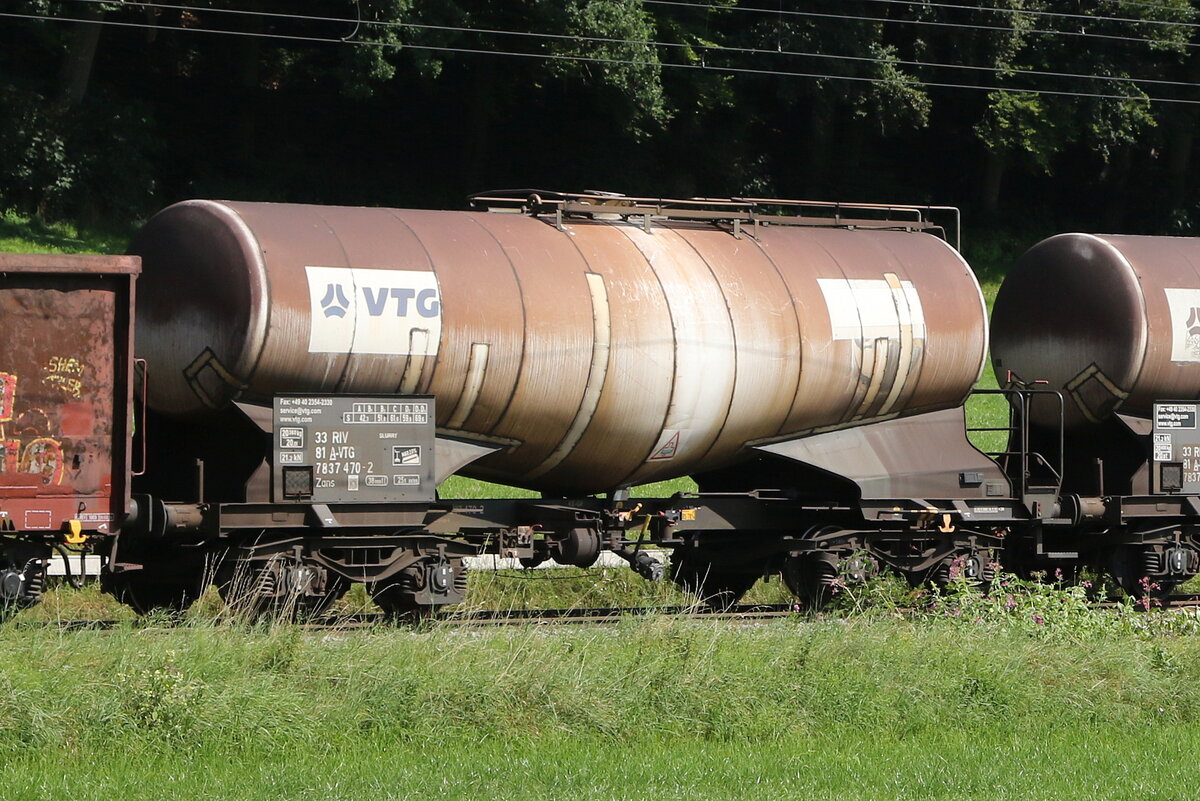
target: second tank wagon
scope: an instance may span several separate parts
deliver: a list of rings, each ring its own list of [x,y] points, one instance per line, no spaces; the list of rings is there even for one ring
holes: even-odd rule
[[[998,292],[992,316],[992,354],[998,378],[1030,383],[1036,381],[1063,393],[1067,428],[1078,428],[1104,422],[1117,412],[1150,418],[1154,401],[1200,396],[1200,241],[1196,238],[1068,233],[1042,240],[1019,258]],[[1058,424],[1046,405],[1036,421],[1045,427]]]

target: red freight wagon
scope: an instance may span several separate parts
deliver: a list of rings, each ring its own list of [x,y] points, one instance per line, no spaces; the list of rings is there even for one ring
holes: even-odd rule
[[[0,603],[35,604],[44,582],[45,566],[53,546],[109,536],[129,511],[132,421],[132,318],[135,279],[140,271],[140,258],[127,256],[0,254],[0,317],[5,333],[0,349]]]

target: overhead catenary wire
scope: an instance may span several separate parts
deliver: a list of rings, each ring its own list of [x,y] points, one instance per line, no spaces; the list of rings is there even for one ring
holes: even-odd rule
[[[1148,2],[1135,2],[1135,0],[1119,0],[1123,5],[1128,6],[1148,8],[1154,8],[1170,10],[1177,10],[1162,3]]]
[[[191,26],[178,26],[105,19],[0,12],[0,18],[8,18],[41,21],[81,23],[115,27],[258,38],[288,42],[362,46],[396,49],[404,48],[424,51],[523,58],[550,61],[619,65],[712,72],[734,75],[754,75],[854,82],[859,83],[896,85],[1023,94],[1191,105],[1200,105],[1200,100],[1059,90],[1040,88],[1021,88],[896,78],[887,79],[813,72],[804,72],[689,63],[678,63],[564,54],[538,53],[492,49],[378,42],[263,32],[241,31]]]
[[[940,62],[880,58],[873,56],[805,52],[801,50],[769,49],[670,42],[564,34],[546,34],[536,31],[516,31],[455,25],[391,22],[387,20],[367,20],[338,17],[322,17],[300,14],[238,10],[234,8],[216,8],[170,5],[144,0],[126,0],[123,5],[170,10],[217,13],[328,23],[354,25],[353,35],[338,37],[343,42],[353,40],[361,25],[470,34],[537,38],[541,40],[627,44],[657,48],[702,50],[709,53],[784,56],[835,61],[849,61],[861,64],[885,64],[941,70],[957,70],[1014,76],[1030,76],[1042,78],[1063,78],[1075,80],[1100,80],[1104,82],[1193,87],[1193,83],[1174,80],[1053,71],[1018,67],[997,67],[962,64],[944,64]],[[73,0],[77,2],[100,2],[105,0]],[[406,47],[419,48],[418,44],[410,43]],[[1019,90],[1006,85],[1007,90]]]
[[[1017,15],[1024,16],[1058,18],[1100,22],[1113,22],[1135,24],[1144,24],[1198,28],[1200,24],[1190,22],[1079,14],[1031,9],[1007,8],[992,6],[974,6],[925,0],[860,0],[860,2],[867,2],[936,9],[963,10]],[[1173,8],[1160,4],[1128,3],[1141,7],[1156,8],[1165,11],[1181,12],[1186,10]]]
[[[351,41],[362,25],[369,26],[455,33],[480,34],[562,41],[634,45],[677,50],[700,50],[717,54],[736,54],[798,57],[825,60],[880,64],[894,64],[908,67],[972,71],[1009,76],[1030,76],[1168,86],[1193,87],[1194,83],[1160,79],[1064,72],[1020,68],[946,63],[777,49],[773,50],[733,46],[712,46],[648,40],[636,40],[552,33],[391,21],[380,21],[335,17],[172,5],[143,0],[127,0],[124,5],[138,7],[284,19],[298,21],[355,25],[352,35],[339,37],[339,41]],[[76,2],[99,3],[105,0],[74,0]],[[418,45],[406,44],[410,48]]]
[[[1109,2],[1119,2],[1124,6],[1162,9],[1167,10],[1179,10],[1160,2],[1148,2],[1136,0],[1109,0]]]
[[[894,24],[932,25],[942,27],[1011,32],[1010,28],[1000,26],[926,20],[868,17],[840,14],[738,6],[725,6],[702,2],[688,2],[684,0],[638,0],[641,4],[691,8],[705,10],[761,13],[787,16],[818,17],[846,21],[867,21]],[[194,6],[157,2],[150,0],[121,0],[121,6],[153,8],[164,10],[184,10],[194,12],[253,16],[301,21],[325,21],[351,24],[356,20],[346,18],[251,10]],[[1076,37],[1088,37],[1146,44],[1163,44],[1192,48],[1200,47],[1200,43],[1076,31],[1031,29],[1019,32]],[[389,21],[368,21],[373,25],[395,27],[419,27],[421,24]],[[930,7],[942,7],[942,4],[917,2],[917,0],[888,0],[892,2],[907,2]],[[111,4],[111,0],[72,0],[73,2],[100,5]],[[424,27],[435,29],[452,27],[427,25]],[[1140,23],[1144,20],[1128,19],[1128,23]],[[1200,28],[1200,23],[1186,23]],[[944,6],[950,8],[958,8],[962,6]]]
[[[736,6],[720,6],[709,3],[694,3],[681,0],[640,0],[641,4],[737,12],[744,12],[806,18],[820,18],[896,24],[1004,32],[1011,31],[1008,27],[971,23],[850,15],[825,12],[802,11]],[[1191,48],[1200,47],[1200,43],[1178,42],[1171,40],[1146,38],[1078,31],[1039,29],[1029,29],[1019,32],[1023,34],[1039,34],[1070,37],[1080,37],[1148,44],[1160,44]]]
[[[773,70],[704,64],[686,64],[628,59],[604,58],[592,56],[524,52],[489,49],[363,41],[262,32],[241,31],[130,22],[102,19],[20,14],[0,12],[0,17],[93,24],[160,31],[166,30],[261,38],[286,41],[331,44],[346,44],[398,49],[403,48],[426,51],[539,59],[543,60],[695,70],[742,75],[759,75],[882,84],[895,84],[941,88],[1101,99],[1128,100],[1193,105],[1200,104],[1200,100],[1109,94],[1105,93],[965,84],[917,80],[872,78],[867,76],[851,76],[823,73]],[[1105,76],[1088,76],[1103,80]]]

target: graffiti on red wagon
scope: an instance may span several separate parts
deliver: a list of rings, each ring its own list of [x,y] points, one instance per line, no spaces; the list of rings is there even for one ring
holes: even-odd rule
[[[51,421],[44,411],[37,409],[28,409],[15,416],[15,410],[18,387],[18,376],[0,371],[0,471],[7,473],[17,473],[41,476],[43,484],[61,484],[64,477],[64,454],[61,442],[45,434],[51,430]]]

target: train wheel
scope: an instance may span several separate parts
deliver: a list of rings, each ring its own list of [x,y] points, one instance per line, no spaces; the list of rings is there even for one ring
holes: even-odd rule
[[[1167,603],[1178,582],[1148,576],[1145,567],[1148,556],[1147,547],[1134,545],[1115,548],[1110,561],[1110,571],[1120,588],[1129,596],[1140,601],[1153,601]]]
[[[398,585],[392,584],[384,587],[373,585],[369,586],[368,591],[373,601],[379,606],[385,617],[396,622],[407,621],[414,622],[429,616],[436,612],[440,607],[436,605],[418,603],[414,593],[403,591]]]
[[[700,602],[717,611],[727,610],[736,604],[758,579],[758,574],[718,569],[712,560],[688,555],[676,551],[671,554],[671,578],[680,588],[696,597]]]
[[[1002,564],[1002,570],[1024,581],[1030,581],[1042,584],[1073,586],[1079,583],[1082,579],[1084,563],[1074,561],[1061,561],[1037,563],[1031,556],[1019,555],[1015,557],[1010,556]]]
[[[995,576],[995,565],[993,552],[986,550],[959,553],[945,557],[931,567],[924,570],[906,571],[903,574],[911,587],[916,588],[923,586],[944,590],[953,583],[964,579],[972,586],[986,594],[989,590]]]
[[[809,552],[787,557],[781,572],[784,583],[803,608],[814,611],[824,608],[833,596],[839,573],[839,559],[835,554],[826,552]]]
[[[0,623],[5,622],[20,611],[40,603],[46,583],[46,567],[48,559],[42,556],[14,560],[8,559],[5,564],[0,564]],[[28,553],[21,557],[30,557]]]
[[[461,602],[465,597],[467,585],[467,572],[460,559],[447,561],[423,560],[412,564],[387,579],[366,585],[368,592],[385,616],[394,621],[415,621],[427,617],[448,604]]]
[[[112,595],[119,601],[129,606],[141,616],[157,611],[179,614],[187,610],[203,593],[207,587],[204,570],[162,573],[148,566],[141,570],[118,573],[101,572],[100,583],[102,591]]]
[[[306,620],[322,615],[349,590],[350,583],[339,578],[321,595],[269,596],[247,592],[238,592],[229,587],[218,585],[218,591],[227,605],[237,613],[246,615],[250,619]]]
[[[254,619],[262,617],[284,620],[308,619],[322,614],[348,591],[350,584],[346,579],[323,570],[287,559],[274,559],[264,563],[238,563],[224,568],[218,578],[217,587],[222,599],[236,612]]]
[[[441,609],[445,604],[420,603],[414,591],[405,589],[399,582],[379,582],[368,586],[368,593],[387,619],[396,622],[416,622],[431,616]]]
[[[1125,593],[1140,604],[1163,606],[1169,605],[1171,596],[1178,585],[1178,582],[1155,580],[1148,577],[1133,577],[1119,580],[1118,584]]]

